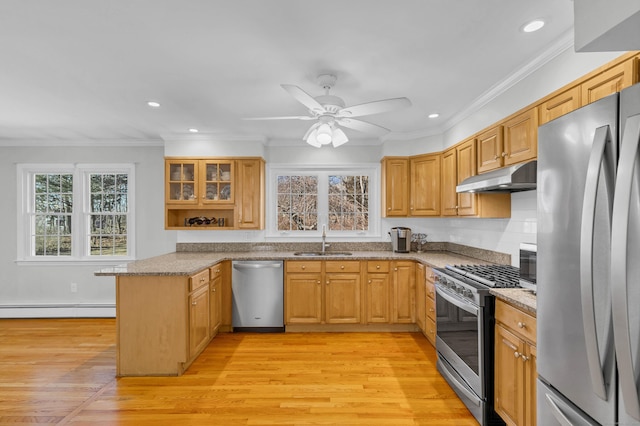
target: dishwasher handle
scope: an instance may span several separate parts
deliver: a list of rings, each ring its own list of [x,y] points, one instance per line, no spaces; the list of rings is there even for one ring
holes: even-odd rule
[[[243,269],[277,269],[282,268],[282,262],[233,262],[233,268],[238,270]]]

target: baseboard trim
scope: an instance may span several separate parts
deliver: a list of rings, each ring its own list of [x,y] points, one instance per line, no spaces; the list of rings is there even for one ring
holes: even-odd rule
[[[0,318],[96,318],[115,318],[116,314],[115,304],[47,304],[45,305],[0,305]]]

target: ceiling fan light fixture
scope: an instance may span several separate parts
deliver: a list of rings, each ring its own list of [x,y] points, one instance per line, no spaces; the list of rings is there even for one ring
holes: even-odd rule
[[[305,140],[308,144],[314,147],[318,148],[322,147],[322,145],[317,139],[317,129],[314,129],[308,136]]]
[[[345,133],[340,129],[339,128],[335,128],[333,132],[332,139],[332,144],[334,148],[336,148],[344,144],[349,140]]]
[[[319,143],[323,145],[325,145],[331,143],[332,139],[332,130],[330,125],[326,123],[322,123],[318,128],[316,134],[316,138]]]

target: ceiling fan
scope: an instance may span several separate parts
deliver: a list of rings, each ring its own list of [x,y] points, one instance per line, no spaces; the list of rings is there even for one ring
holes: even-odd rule
[[[381,136],[391,131],[387,128],[358,119],[353,118],[375,114],[411,106],[410,99],[403,97],[375,101],[347,107],[342,99],[329,93],[330,89],[334,86],[337,79],[335,75],[323,74],[317,78],[318,83],[325,91],[324,95],[313,97],[295,85],[282,84],[281,86],[298,101],[308,108],[310,116],[295,116],[248,118],[248,120],[285,120],[289,119],[308,120],[317,120],[306,132],[303,138],[308,144],[318,148],[329,143],[337,147],[347,142],[348,138],[340,126],[362,132]]]

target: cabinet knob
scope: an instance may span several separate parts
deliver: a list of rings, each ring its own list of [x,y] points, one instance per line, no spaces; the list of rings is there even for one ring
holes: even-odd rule
[[[392,209],[389,207],[386,209],[389,211]]]
[[[344,265],[341,265],[340,268],[343,269],[345,268]]]
[[[317,282],[317,284],[320,284],[321,283],[319,279]]]
[[[206,279],[202,277],[201,279],[200,277],[200,282],[204,282],[205,280]]]
[[[399,269],[396,267],[395,266],[394,271],[397,271]]]
[[[499,157],[500,156],[496,155],[494,156],[494,160],[497,160]]]
[[[376,265],[376,269],[380,269],[380,265]]]
[[[307,268],[306,267],[305,265],[301,265],[303,266],[301,267],[303,270]]]
[[[522,329],[526,328],[526,324],[522,322],[518,322],[517,325],[518,327]]]
[[[436,311],[432,308],[429,308],[429,312],[434,312]]]
[[[368,280],[368,283],[371,284],[372,282],[372,280]]]
[[[219,274],[221,271],[220,269],[217,269],[216,272],[217,273]]]
[[[195,302],[194,300],[192,303],[192,306],[196,306],[197,304],[196,300]]]
[[[328,279],[326,282],[327,286],[330,282]]]
[[[216,292],[216,288],[215,287],[211,289],[212,292]]]
[[[506,151],[505,153],[504,151],[502,154],[502,157],[506,157],[507,155]]]
[[[529,360],[529,359],[530,358],[524,355],[521,355],[521,357],[524,363],[525,362]]]

